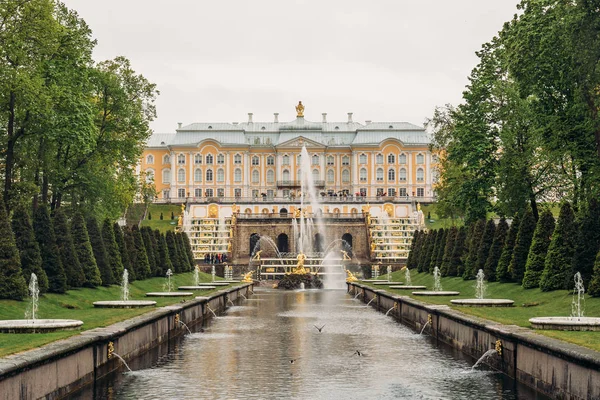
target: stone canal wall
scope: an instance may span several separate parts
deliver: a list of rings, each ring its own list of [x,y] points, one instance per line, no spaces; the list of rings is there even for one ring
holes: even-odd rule
[[[349,283],[348,290],[351,295],[358,295],[366,303],[376,297],[370,304],[380,311],[387,312],[397,320],[414,329],[429,334],[439,341],[447,344],[477,359],[492,348],[500,351],[491,354],[486,363],[492,367],[552,398],[561,399],[577,399],[600,400],[600,353],[592,350],[537,334],[531,330],[513,325],[504,325],[491,321],[467,315],[443,305],[432,305],[404,296],[395,295],[384,290],[379,290],[357,283]]]
[[[252,290],[252,284],[246,284],[219,291],[208,297],[170,306],[162,307],[139,316],[104,328],[93,329],[57,342],[29,351],[0,358],[0,400],[51,398],[60,398],[87,385],[119,368],[123,363],[116,357],[108,358],[109,346],[127,362],[163,342],[185,333],[186,329],[179,321],[183,322],[190,327],[202,323],[204,319],[212,317],[209,307],[215,312],[224,311],[230,301],[234,302],[243,296],[248,296]]]

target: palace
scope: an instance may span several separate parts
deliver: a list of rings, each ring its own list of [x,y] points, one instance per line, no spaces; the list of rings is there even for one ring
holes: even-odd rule
[[[433,186],[437,178],[436,164],[438,159],[429,149],[429,139],[424,128],[407,122],[354,122],[350,112],[345,122],[329,122],[324,112],[320,123],[304,119],[304,106],[298,104],[296,120],[281,123],[277,112],[271,122],[255,122],[250,112],[246,123],[194,123],[184,126],[180,124],[175,133],[155,134],[149,139],[139,166],[138,173],[145,173],[146,179],[154,181],[157,193],[156,203],[181,203],[185,205],[184,229],[191,233],[193,244],[195,235],[193,226],[212,218],[230,221],[235,212],[245,218],[295,215],[300,206],[302,172],[300,166],[302,149],[306,147],[313,182],[322,205],[321,209],[313,211],[309,205],[305,212],[334,216],[363,216],[367,211],[373,218],[384,214],[393,218],[415,218],[416,204],[431,202],[435,195]],[[198,259],[207,253],[227,252],[228,241],[220,241],[219,246],[193,247]],[[367,254],[373,246],[369,239],[364,245]],[[224,236],[233,235],[232,229],[223,228]],[[240,247],[248,251],[248,243]],[[284,248],[293,246],[288,243]]]

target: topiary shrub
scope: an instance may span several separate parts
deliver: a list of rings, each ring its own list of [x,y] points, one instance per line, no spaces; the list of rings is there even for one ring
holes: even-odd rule
[[[503,217],[498,224],[494,235],[494,239],[491,247],[486,261],[483,269],[487,280],[491,282],[496,281],[496,271],[499,260],[501,256],[504,245],[509,228],[505,218]]]
[[[539,286],[541,275],[544,269],[547,252],[555,226],[554,218],[550,210],[544,210],[538,220],[529,252],[527,260],[525,273],[522,284],[525,289],[535,288]]]
[[[509,282],[511,279],[511,275],[508,268],[511,260],[513,251],[521,220],[520,214],[516,214],[513,218],[507,234],[498,264],[496,268],[496,279],[501,282]]]
[[[571,269],[571,265],[574,253],[576,230],[573,210],[569,203],[564,203],[561,207],[555,230],[552,236],[545,262],[545,267],[540,280],[540,288],[544,291],[556,290],[565,288],[566,276]]]

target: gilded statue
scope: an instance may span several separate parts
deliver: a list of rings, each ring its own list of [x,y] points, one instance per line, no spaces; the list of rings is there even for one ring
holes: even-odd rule
[[[371,252],[374,252],[376,247],[376,246],[375,242],[372,242],[371,245]]]
[[[358,280],[354,274],[350,271],[346,269],[345,272],[346,270],[347,275],[346,282],[354,282],[358,281]]]
[[[351,260],[351,259],[346,251],[342,250],[341,251],[341,252],[343,256],[343,260]]]
[[[294,274],[305,274],[308,272],[307,271],[304,267],[304,262],[306,258],[306,257],[303,253],[299,253],[297,257],[297,264],[293,271]]]
[[[304,113],[303,115],[304,110],[304,106],[303,106],[301,101],[300,100],[298,104],[295,108],[297,112],[297,117],[304,117]]]
[[[260,261],[261,257],[260,259],[260,254],[262,251],[263,250],[258,250],[260,251],[257,251],[252,259],[252,260],[259,261]]]
[[[248,283],[252,283],[253,281],[252,276],[254,272],[255,271],[251,271],[247,273],[243,276],[242,282]]]

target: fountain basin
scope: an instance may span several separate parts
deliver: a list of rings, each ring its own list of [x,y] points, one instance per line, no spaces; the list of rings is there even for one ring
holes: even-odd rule
[[[221,283],[226,283],[230,284],[239,283],[242,281],[240,280],[224,280],[220,281],[217,282]]]
[[[376,279],[367,279],[365,280],[361,280],[361,282],[372,283],[381,282],[385,283],[389,282],[388,280]]]
[[[0,320],[0,333],[42,333],[66,330],[73,330],[78,328],[84,323],[78,320],[58,319],[42,319],[28,320],[25,319],[21,320]]]
[[[178,290],[206,290],[215,289],[218,287],[216,286],[211,286],[205,285],[203,286],[180,286],[179,285]]]
[[[376,282],[372,284],[374,285],[401,285],[404,283],[400,282],[394,282],[387,281],[383,282]]]
[[[552,330],[584,331],[600,331],[600,318],[596,317],[538,317],[529,319],[533,329]]]
[[[472,307],[510,307],[514,304],[514,300],[504,299],[455,299],[450,302],[456,305]]]
[[[136,308],[147,307],[156,305],[156,301],[140,300],[129,300],[125,301],[119,300],[114,301],[98,301],[93,303],[94,307],[101,308]]]
[[[215,281],[217,282],[200,283],[196,286],[228,286],[230,283],[225,282],[221,281]]]
[[[412,290],[418,290],[425,289],[428,287],[424,286],[412,285],[407,286],[403,286],[394,284],[394,285],[389,286],[390,289]]]
[[[145,294],[147,295],[145,296],[152,297],[180,297],[191,296],[194,294],[191,292],[150,292]]]
[[[456,291],[420,291],[416,292],[412,292],[413,295],[422,296],[455,296],[460,294],[460,292]]]

